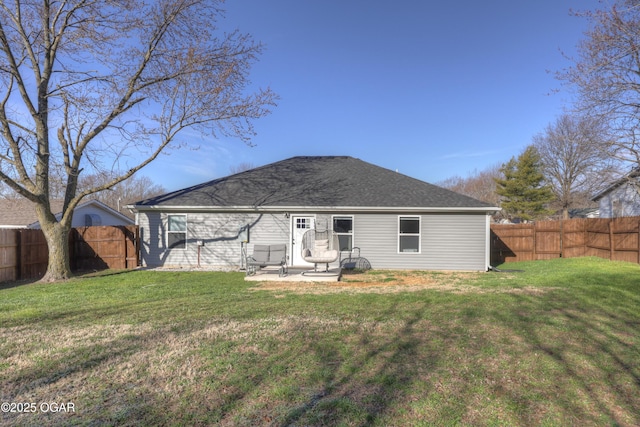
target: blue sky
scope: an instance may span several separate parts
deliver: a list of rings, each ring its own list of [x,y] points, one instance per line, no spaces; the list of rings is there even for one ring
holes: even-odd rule
[[[235,139],[203,140],[195,135],[191,140],[201,149],[173,151],[141,171],[171,191],[230,174],[230,168],[243,164],[262,165],[298,155],[350,155],[434,184],[455,175],[464,176],[510,160],[569,105],[570,97],[552,73],[570,65],[561,52],[572,56],[588,22],[569,14],[569,10],[592,10],[603,5],[596,0],[519,0],[459,1],[402,0],[395,2],[352,0],[227,0],[223,28],[237,28],[264,43],[266,49],[250,75],[255,86],[269,86],[281,97],[272,114],[255,122],[256,134],[252,148]]]

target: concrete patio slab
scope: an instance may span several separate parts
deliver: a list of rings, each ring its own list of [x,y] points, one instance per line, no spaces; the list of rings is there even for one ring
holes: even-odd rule
[[[284,276],[279,276],[279,272],[277,267],[266,267],[256,272],[256,274],[249,276],[245,276],[245,281],[254,281],[258,282],[263,281],[300,282],[339,282],[341,275],[341,269],[337,268],[329,269],[329,272],[314,272],[313,269],[305,269],[292,267],[288,269],[288,273]]]

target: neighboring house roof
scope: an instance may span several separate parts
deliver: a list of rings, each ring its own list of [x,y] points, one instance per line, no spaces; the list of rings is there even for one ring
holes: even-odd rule
[[[0,199],[0,227],[7,228],[25,228],[38,221],[35,209],[35,204],[27,199],[20,198],[18,199]],[[51,202],[51,207],[53,211],[58,212],[62,210],[63,202],[61,201],[55,200]]]
[[[23,199],[0,199],[0,227],[5,228],[23,228],[27,227],[32,228],[38,226],[38,219],[35,210],[35,204],[29,200]],[[106,212],[120,221],[124,224],[131,225],[134,223],[131,219],[98,200],[89,200],[78,205],[74,211],[87,208],[91,208]],[[61,200],[53,200],[51,203],[51,210],[56,213],[56,218],[60,220],[63,203]]]
[[[636,168],[621,178],[615,181],[592,198],[592,200],[597,202],[603,197],[612,191],[618,188],[623,184],[628,183],[632,180],[637,180],[638,177],[640,177],[640,168]]]
[[[437,210],[471,210],[494,211],[499,209],[492,205],[375,165],[348,156],[323,156],[319,157],[295,157],[138,202],[133,205],[136,210],[221,209],[277,209],[298,208],[331,209],[340,208],[389,210],[396,209],[427,208]]]

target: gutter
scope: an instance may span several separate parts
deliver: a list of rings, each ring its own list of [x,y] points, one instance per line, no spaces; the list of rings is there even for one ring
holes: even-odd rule
[[[395,213],[399,212],[403,213],[416,212],[439,213],[481,213],[492,214],[501,210],[501,207],[392,207],[348,206],[234,206],[172,206],[156,205],[152,206],[136,205],[127,205],[126,208],[138,212],[151,212],[155,211],[168,212],[209,212],[213,213],[222,212],[244,212],[251,213],[288,212],[292,213],[303,212],[309,212],[328,213],[340,211],[345,212],[390,213]]]

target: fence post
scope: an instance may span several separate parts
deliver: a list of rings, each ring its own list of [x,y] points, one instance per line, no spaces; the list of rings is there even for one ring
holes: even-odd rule
[[[582,256],[587,256],[588,252],[589,252],[588,245],[588,236],[589,222],[584,220],[583,225],[583,232],[582,236],[584,244],[583,245]]]
[[[610,260],[614,260],[614,250],[615,252],[614,243],[613,222],[613,218],[610,218],[608,222],[609,228],[609,233],[610,253]]]
[[[128,269],[128,259],[129,255],[128,246],[128,239],[127,228],[124,226],[120,226],[119,229],[122,235],[122,240],[124,247],[124,269]]]
[[[20,233],[19,246],[20,250],[19,273],[20,279],[26,278],[25,270],[26,268],[26,264],[25,260],[26,256],[25,245],[25,241],[27,238],[27,231],[21,229]]]
[[[16,245],[17,243],[16,250],[16,280],[22,280],[22,230],[16,230]]]
[[[564,231],[563,233],[564,227],[564,219],[560,219],[559,240],[559,258],[563,258],[563,249]]]
[[[533,245],[532,252],[532,256],[533,260],[537,260],[537,254],[536,250],[537,248],[537,230],[536,223],[533,223],[531,228],[533,233],[532,234]]]

